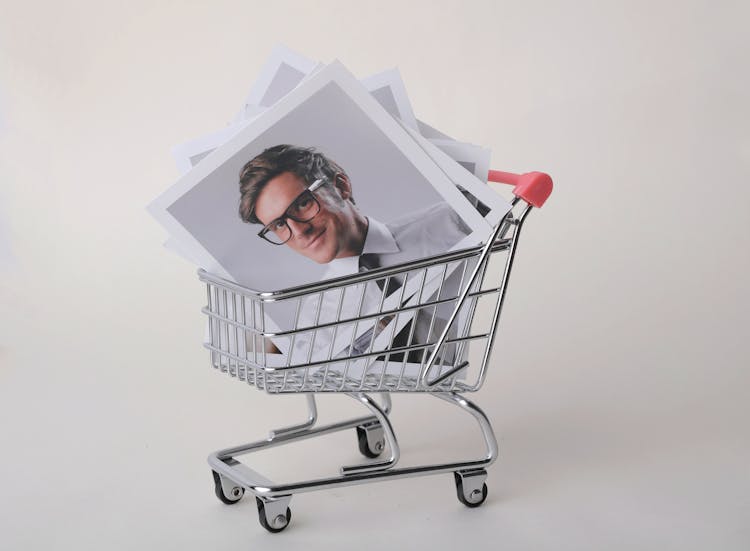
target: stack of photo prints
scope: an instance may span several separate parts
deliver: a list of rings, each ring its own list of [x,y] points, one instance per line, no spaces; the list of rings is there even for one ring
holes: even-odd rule
[[[231,357],[247,359],[247,365],[264,367],[302,365],[344,357],[357,357],[358,350],[387,350],[394,336],[409,333],[409,342],[432,341],[454,306],[449,302],[427,313],[402,307],[452,289],[453,296],[472,267],[470,260],[412,279],[371,280],[355,285],[329,285],[329,291],[306,295],[306,288],[361,273],[481,245],[511,206],[486,185],[491,153],[489,149],[453,139],[415,117],[398,70],[392,69],[359,80],[338,61],[323,65],[281,46],[275,48],[234,119],[220,130],[186,142],[172,149],[182,176],[149,205],[149,212],[169,231],[165,246],[209,273],[248,289],[244,304],[226,304],[222,316],[237,321],[236,309],[256,313],[255,295],[298,289],[299,300],[269,302],[261,312],[263,332],[292,334],[285,337],[267,337],[259,344],[252,331],[245,331],[245,339],[214,339]],[[417,372],[426,362],[403,357],[397,369],[403,375],[405,368]],[[361,319],[365,311],[405,310],[402,315]],[[382,359],[370,356],[360,369]],[[331,321],[360,319],[345,326]]]

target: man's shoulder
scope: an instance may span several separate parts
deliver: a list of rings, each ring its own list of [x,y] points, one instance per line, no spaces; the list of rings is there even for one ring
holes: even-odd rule
[[[403,215],[395,220],[386,224],[389,230],[393,233],[409,228],[421,226],[427,226],[437,223],[441,226],[447,226],[459,228],[464,234],[468,234],[470,230],[457,213],[447,202],[442,201]]]
[[[446,202],[439,202],[406,214],[391,222],[386,224],[399,245],[409,247],[420,246],[425,254],[435,254],[446,251],[470,233],[470,229],[451,206]]]

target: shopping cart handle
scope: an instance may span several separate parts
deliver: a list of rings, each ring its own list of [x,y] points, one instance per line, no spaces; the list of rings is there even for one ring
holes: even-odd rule
[[[531,205],[538,208],[542,207],[545,202],[552,192],[553,184],[551,177],[545,173],[537,172],[532,172],[521,174],[516,174],[494,170],[490,170],[488,174],[488,181],[513,185],[514,187],[513,193]]]

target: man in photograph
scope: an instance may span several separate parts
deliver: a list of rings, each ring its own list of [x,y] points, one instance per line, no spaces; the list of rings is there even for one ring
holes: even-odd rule
[[[331,159],[313,149],[286,145],[277,145],[264,151],[245,164],[240,173],[240,199],[239,214],[243,221],[261,225],[258,237],[268,242],[269,246],[285,246],[317,263],[327,265],[324,280],[401,263],[445,252],[470,233],[470,229],[446,202],[437,203],[388,223],[384,223],[362,212],[354,200],[353,185],[345,170]],[[433,323],[431,313],[419,311],[411,343],[428,343],[431,324],[433,339],[446,324],[439,311]],[[384,293],[387,297],[401,287],[394,277],[386,286],[382,280],[378,281],[379,289],[367,290],[375,301]],[[394,339],[394,345],[406,346],[411,328],[408,323]],[[324,349],[329,343],[317,336],[315,342],[316,349]],[[356,344],[351,354],[361,353],[365,347]],[[420,361],[422,354],[412,355],[408,361]],[[310,313],[302,311],[303,324]],[[336,308],[335,304],[323,305],[324,309]]]

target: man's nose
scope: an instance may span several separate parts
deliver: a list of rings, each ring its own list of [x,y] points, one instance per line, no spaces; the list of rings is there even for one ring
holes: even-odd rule
[[[287,219],[287,223],[292,233],[292,237],[298,237],[312,232],[313,228],[311,222],[298,222],[291,219]]]

